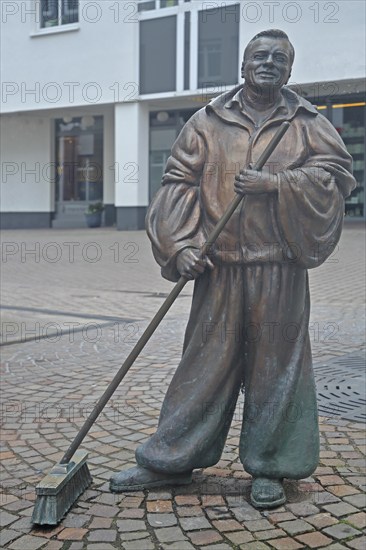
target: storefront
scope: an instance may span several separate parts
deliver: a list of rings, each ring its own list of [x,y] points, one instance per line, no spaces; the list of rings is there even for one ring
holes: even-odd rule
[[[56,161],[55,218],[53,222],[53,227],[61,227],[74,226],[78,221],[82,226],[84,222],[84,213],[88,204],[92,202],[103,202],[103,116],[87,116],[79,117],[66,117],[55,120],[55,141],[56,151],[55,155]]]

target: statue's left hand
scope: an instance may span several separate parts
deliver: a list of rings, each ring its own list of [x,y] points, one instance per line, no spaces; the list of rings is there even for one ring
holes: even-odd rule
[[[246,169],[241,171],[239,175],[235,176],[234,187],[235,192],[241,195],[271,193],[278,191],[278,180],[277,176],[266,171],[258,171],[250,169]]]

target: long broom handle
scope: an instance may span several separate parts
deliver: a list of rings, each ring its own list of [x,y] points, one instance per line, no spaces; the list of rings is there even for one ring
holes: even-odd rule
[[[147,327],[142,335],[97,403],[60,462],[62,464],[68,463],[80,445],[94,423],[140,353],[143,349],[178,296],[188,281],[185,277],[181,276],[169,295]],[[237,195],[233,200],[226,211],[213,230],[206,241],[201,250],[202,257],[205,256],[210,247],[214,244],[224,227],[240,203],[243,197],[242,195]],[[254,170],[261,170],[291,124],[285,120],[281,125],[276,133],[258,160],[253,167]]]

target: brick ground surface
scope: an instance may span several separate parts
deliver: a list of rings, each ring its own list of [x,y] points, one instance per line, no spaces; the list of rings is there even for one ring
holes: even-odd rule
[[[86,438],[81,448],[90,452],[88,462],[93,478],[93,485],[82,494],[58,527],[45,529],[32,526],[30,519],[35,498],[34,487],[57,461],[172,286],[161,278],[144,232],[119,232],[102,230],[5,231],[2,238],[2,394],[0,547],[23,550],[42,549],[47,550],[172,549],[231,549],[364,548],[365,509],[365,433],[363,424],[336,418],[321,418],[321,457],[319,467],[312,477],[299,482],[284,481],[289,502],[276,510],[258,512],[249,503],[251,479],[242,469],[237,452],[242,402],[238,406],[221,461],[213,468],[195,472],[193,483],[189,486],[118,495],[109,494],[108,482],[111,472],[134,465],[134,449],[155,430],[162,400],[181,353],[182,342],[191,299],[192,285],[186,287]],[[364,231],[357,224],[345,227],[339,247],[324,265],[310,272],[312,300],[312,349],[315,363],[362,350],[364,334]]]

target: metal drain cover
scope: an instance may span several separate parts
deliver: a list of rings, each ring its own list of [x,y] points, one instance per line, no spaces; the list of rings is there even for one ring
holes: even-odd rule
[[[365,357],[358,353],[353,353],[334,359],[330,360],[325,364],[314,364],[314,371],[317,388],[318,398],[318,410],[320,415],[334,417],[341,417],[342,419],[362,422],[366,422],[366,382]]]

